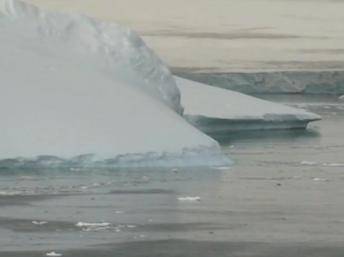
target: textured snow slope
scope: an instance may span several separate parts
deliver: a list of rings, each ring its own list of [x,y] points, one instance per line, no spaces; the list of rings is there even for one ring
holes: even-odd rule
[[[184,115],[194,124],[207,132],[225,132],[236,130],[265,129],[297,128],[301,128],[306,126],[308,122],[312,121],[319,120],[320,116],[306,111],[275,103],[270,102],[229,90],[214,87],[178,77],[174,77],[182,94],[182,103],[185,109]]]
[[[2,118],[0,129],[0,166],[25,166],[29,165],[70,166],[158,166],[211,165],[229,163],[222,155],[217,142],[197,130],[186,122],[175,111],[180,112],[179,92],[169,71],[135,34],[114,24],[108,24],[80,16],[44,12],[27,4],[14,0],[0,0],[0,79],[0,114]]]
[[[31,38],[35,38],[40,41],[49,40],[50,44],[57,43],[60,47],[86,55],[91,58],[93,62],[97,62],[97,66],[107,72],[109,76],[113,75],[116,79],[121,78],[143,89],[143,91],[161,100],[177,111],[181,113],[180,99],[180,95],[169,70],[153,52],[149,49],[138,35],[129,29],[118,25],[114,23],[108,23],[95,20],[85,16],[70,14],[69,15],[50,12],[43,12],[36,7],[21,1],[13,0],[0,0],[0,11],[5,17],[4,24],[8,19],[17,24],[11,24],[13,32],[17,34],[21,33],[22,39]]]

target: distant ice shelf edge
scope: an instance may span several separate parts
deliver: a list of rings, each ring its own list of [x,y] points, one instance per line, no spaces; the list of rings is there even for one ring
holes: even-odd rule
[[[344,70],[292,71],[275,71],[243,72],[215,72],[189,71],[181,69],[176,69],[175,74],[179,76],[201,82],[210,85],[222,88],[233,90],[244,93],[253,94],[319,94],[342,95],[344,94]]]

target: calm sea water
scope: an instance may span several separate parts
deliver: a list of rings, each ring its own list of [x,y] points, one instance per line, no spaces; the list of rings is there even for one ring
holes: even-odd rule
[[[319,249],[312,256],[326,252],[326,256],[338,256],[343,253],[344,211],[342,200],[344,193],[344,103],[338,101],[336,97],[296,96],[276,95],[259,97],[305,108],[323,116],[323,120],[313,124],[305,131],[292,131],[237,133],[222,139],[223,150],[235,163],[230,169],[185,169],[95,170],[86,172],[81,170],[29,171],[0,171],[0,256],[43,256],[52,251],[68,256],[244,256],[287,256],[277,254],[283,252],[293,254],[296,249],[305,255],[315,249]]]

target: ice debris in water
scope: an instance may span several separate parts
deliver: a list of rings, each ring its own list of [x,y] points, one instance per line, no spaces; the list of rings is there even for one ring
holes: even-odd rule
[[[107,227],[111,225],[111,224],[106,222],[96,223],[80,222],[79,222],[75,225],[78,227]]]
[[[58,257],[63,256],[61,255],[63,254],[59,253],[52,251],[53,252],[46,253],[46,256],[54,257]]]
[[[343,95],[339,97],[339,100],[344,101],[344,95]]]
[[[328,179],[324,178],[319,178],[315,177],[317,178],[313,178],[313,181],[319,182],[328,181]]]
[[[32,221],[32,224],[37,225],[44,225],[48,223],[47,221]]]
[[[200,201],[201,199],[201,197],[197,196],[188,196],[184,197],[178,197],[178,200],[181,201],[189,201],[187,202]]]
[[[227,170],[231,167],[227,166],[223,166],[221,167],[217,167],[214,169],[219,170]]]
[[[323,163],[323,166],[328,167],[344,167],[344,163]]]
[[[309,166],[313,166],[317,164],[317,162],[311,161],[303,161],[302,160],[301,165]]]

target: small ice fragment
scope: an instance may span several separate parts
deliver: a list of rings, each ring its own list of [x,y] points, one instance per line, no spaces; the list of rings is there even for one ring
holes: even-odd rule
[[[22,193],[18,191],[0,191],[0,196],[12,196],[19,195]]]
[[[311,161],[303,161],[302,160],[301,165],[309,166],[313,166],[317,164],[317,162]]]
[[[98,223],[91,223],[83,222],[79,222],[75,225],[78,227],[103,227],[110,226],[111,224],[106,222]]]
[[[117,210],[119,211],[115,211],[115,214],[123,214],[125,212],[121,211]]]
[[[344,101],[344,95],[343,95],[338,98],[338,99],[342,101]]]
[[[46,253],[46,256],[54,257],[58,257],[63,256],[61,255],[63,254],[59,253],[52,251],[53,252]]]
[[[198,196],[194,196],[196,197],[191,196],[187,196],[185,197],[178,197],[178,200],[181,201],[191,201],[189,202],[195,201],[199,201],[202,199]]]
[[[44,225],[48,223],[47,221],[32,221],[32,224],[37,225]]]
[[[344,163],[324,163],[323,166],[330,167],[344,167]]]
[[[136,228],[136,225],[132,225],[128,224],[127,227],[128,228]]]
[[[146,176],[144,176],[141,178],[143,179],[141,180],[146,182],[150,180],[150,178]]]
[[[225,166],[221,166],[223,167],[217,167],[214,169],[219,170],[227,170],[231,167]]]
[[[323,178],[319,178],[315,177],[317,178],[313,178],[313,181],[319,182],[322,181],[329,181],[327,179]]]

